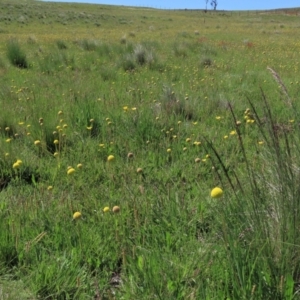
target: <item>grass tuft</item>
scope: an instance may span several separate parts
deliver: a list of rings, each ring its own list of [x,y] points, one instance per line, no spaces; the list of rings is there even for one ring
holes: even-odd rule
[[[8,41],[7,46],[7,56],[11,64],[19,68],[27,69],[29,66],[26,55],[22,50],[17,40],[13,39],[12,39]]]

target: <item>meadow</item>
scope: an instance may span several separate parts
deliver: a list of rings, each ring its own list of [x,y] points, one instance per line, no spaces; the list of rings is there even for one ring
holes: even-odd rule
[[[300,299],[300,169],[299,94],[300,88],[299,49],[300,9],[242,12],[171,10],[79,4],[68,4],[13,0],[1,2],[0,11],[0,300],[29,299],[247,299]]]

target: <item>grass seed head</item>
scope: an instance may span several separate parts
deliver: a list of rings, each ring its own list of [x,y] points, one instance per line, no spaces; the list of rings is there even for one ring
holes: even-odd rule
[[[119,213],[120,211],[120,207],[118,206],[114,206],[112,210],[114,214],[115,213]]]

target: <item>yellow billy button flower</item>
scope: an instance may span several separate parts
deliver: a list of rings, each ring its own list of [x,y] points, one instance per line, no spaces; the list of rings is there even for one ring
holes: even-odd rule
[[[79,213],[78,211],[74,213],[73,216],[73,220],[77,220],[81,218],[81,216],[82,216],[80,212]]]
[[[259,141],[258,143],[259,145],[263,145],[265,143],[263,141]]]
[[[60,114],[60,116],[64,113],[60,110],[58,113],[59,116]]]
[[[34,144],[37,146],[41,144],[40,140],[36,140],[35,142],[34,140]]]
[[[109,155],[107,158],[108,163],[109,162],[112,162],[115,158],[113,155]]]
[[[53,156],[54,154],[54,157],[58,157],[59,155],[59,153],[58,152],[54,152]]]
[[[22,165],[20,163],[16,162],[13,164],[13,168],[16,169],[20,167]]]
[[[214,198],[218,198],[222,197],[223,193],[223,190],[221,188],[217,187],[216,187],[212,189],[211,192],[211,197]]]
[[[202,160],[200,158],[196,158],[195,161],[195,163],[198,163]]]
[[[115,213],[119,213],[120,211],[120,207],[118,206],[114,206],[112,210],[114,214]]]
[[[75,169],[71,167],[71,169],[70,167],[67,171],[67,175],[73,175],[71,174],[75,173]]]
[[[143,173],[143,169],[141,168],[137,168],[136,172],[139,173]]]
[[[53,143],[57,145],[58,143],[59,145],[59,142],[56,138]]]
[[[103,208],[103,212],[105,213],[110,211],[110,208],[107,206]]]
[[[85,127],[88,129],[86,130],[90,130],[94,127],[90,126]]]
[[[172,150],[169,148],[167,149],[167,153],[171,153]]]
[[[5,142],[10,143],[12,139],[9,138],[5,140],[7,141]]]
[[[48,186],[47,189],[49,191],[53,189],[53,186]]]
[[[77,163],[77,168],[79,168],[79,169],[83,167],[83,166],[80,162],[78,165]]]

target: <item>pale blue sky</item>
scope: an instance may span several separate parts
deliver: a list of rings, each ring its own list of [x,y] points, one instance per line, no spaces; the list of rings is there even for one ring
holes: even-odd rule
[[[104,0],[54,0],[57,2],[73,2],[92,3],[107,4],[114,5],[137,6],[142,6],[158,8],[169,9],[181,8],[198,9],[205,9],[205,0],[193,0],[189,1],[169,0],[114,0],[110,1]],[[223,10],[251,10],[266,9],[287,8],[300,7],[300,0],[288,0],[284,1],[280,0],[218,0],[218,9]],[[207,6],[210,8],[210,5]]]

